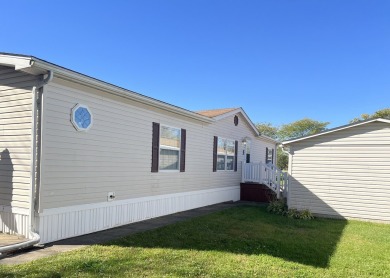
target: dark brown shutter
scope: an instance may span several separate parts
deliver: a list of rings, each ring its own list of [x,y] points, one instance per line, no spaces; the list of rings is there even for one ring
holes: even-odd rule
[[[186,149],[186,129],[181,129],[181,140],[180,157],[180,172],[185,172],[185,167]]]
[[[274,149],[272,149],[272,164],[274,164]]]
[[[238,142],[236,139],[235,144],[235,150],[234,165],[234,171],[237,171],[238,157]]]
[[[265,163],[268,163],[268,147],[266,147],[265,158]]]
[[[214,136],[213,149],[213,172],[216,172],[217,168],[217,153],[218,141],[218,137],[216,136]]]
[[[159,164],[159,148],[160,128],[160,124],[158,123],[153,122],[152,141],[152,159],[151,172],[158,172]]]

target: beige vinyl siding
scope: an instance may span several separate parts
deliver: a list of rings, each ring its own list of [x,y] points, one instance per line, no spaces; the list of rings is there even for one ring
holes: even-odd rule
[[[214,184],[207,184],[208,176],[201,173],[211,172],[212,158],[212,143],[209,144],[203,123],[192,121],[135,103],[125,99],[94,91],[80,86],[78,89],[53,84],[48,86],[44,101],[43,144],[41,198],[41,209],[106,201],[107,192],[115,191],[117,200],[195,190],[203,188],[214,188]],[[187,150],[186,173],[168,172],[151,173],[152,122],[158,122],[162,124],[187,129]],[[89,105],[94,117],[94,125],[88,132],[77,132],[70,123],[70,109],[78,103]]]
[[[265,162],[265,158],[266,148],[275,149],[275,144],[264,140],[256,136],[246,121],[245,118],[239,115],[239,124],[236,126],[233,125],[234,116],[228,117],[219,121],[213,125],[214,135],[231,139],[238,140],[238,169],[240,169],[240,163],[246,159],[243,155],[243,150],[242,141],[245,137],[250,138],[251,142],[251,162],[256,163]],[[275,154],[276,156],[276,149]]]
[[[358,126],[297,142],[292,144],[293,151],[291,173],[291,183],[289,201],[290,206],[300,209],[308,208],[314,213],[340,217],[352,217],[375,220],[383,220],[390,221],[390,125],[385,123],[374,122]]]
[[[29,208],[30,177],[31,175],[31,141],[32,119],[32,88],[38,77],[16,71],[11,67],[0,66],[0,151],[1,155],[0,168],[0,206],[16,208]]]
[[[170,112],[148,106],[103,92],[55,78],[52,83],[46,86],[43,101],[42,141],[43,145],[41,162],[42,166],[40,193],[40,211],[46,209],[107,201],[107,193],[113,190],[116,194],[116,200],[121,200],[166,194],[234,186],[238,186],[241,178],[241,161],[243,160],[241,139],[247,136],[252,138],[254,148],[252,158],[266,149],[262,141],[254,138],[254,134],[246,123],[244,118],[240,115],[240,124],[234,127],[233,116],[210,124],[186,118]],[[186,163],[186,172],[174,171],[151,173],[152,121],[158,123],[187,130]],[[238,159],[238,171],[212,172],[213,154],[213,136],[219,136],[239,141]],[[86,132],[77,132],[70,122],[70,111],[78,103],[88,105],[94,117],[92,128]]]

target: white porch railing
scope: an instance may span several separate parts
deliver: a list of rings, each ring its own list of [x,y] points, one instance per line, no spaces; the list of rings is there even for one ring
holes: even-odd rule
[[[242,182],[252,182],[261,184],[265,184],[267,186],[277,194],[277,198],[279,199],[281,195],[285,197],[287,195],[289,179],[287,173],[282,171],[272,164],[266,164],[261,162],[259,163],[242,163]]]

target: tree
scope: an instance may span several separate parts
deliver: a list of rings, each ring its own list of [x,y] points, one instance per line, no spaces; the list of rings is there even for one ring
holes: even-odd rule
[[[278,139],[278,131],[279,131],[278,127],[273,126],[271,123],[258,123],[257,122],[256,127],[260,134],[272,138],[276,140]]]
[[[288,156],[287,154],[283,152],[282,148],[279,146],[277,149],[277,167],[282,170],[287,170],[288,166]]]
[[[372,118],[381,118],[390,119],[390,108],[384,108],[386,109],[382,109],[375,112],[371,117]]]
[[[279,141],[278,135],[279,131],[279,127],[274,126],[270,123],[257,123],[256,126],[260,134],[274,139]],[[288,155],[282,151],[281,147],[278,147],[276,152],[277,158],[277,166],[279,169],[286,170],[288,166]]]
[[[321,122],[306,118],[289,124],[282,125],[281,127],[274,126],[270,123],[257,123],[256,126],[258,130],[261,134],[279,141],[288,140],[286,139],[297,137],[314,134],[323,131],[329,123],[327,122]],[[278,146],[277,153],[277,167],[283,170],[286,170],[288,166],[288,155],[282,151],[283,150]]]
[[[329,122],[322,122],[314,120],[308,118],[304,118],[304,119],[293,122],[289,124],[285,124],[280,127],[278,134],[279,139],[281,140],[285,140],[298,137],[306,136],[318,133],[325,130]]]
[[[390,108],[386,108],[377,111],[374,113],[370,115],[371,114],[362,114],[361,116],[350,121],[350,123],[354,123],[366,120],[379,118],[390,119]]]

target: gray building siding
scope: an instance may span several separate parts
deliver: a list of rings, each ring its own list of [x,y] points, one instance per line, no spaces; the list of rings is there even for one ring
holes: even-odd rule
[[[300,209],[309,209],[314,213],[328,216],[390,221],[390,124],[381,122],[374,122],[299,141],[291,144],[293,152],[290,171],[291,179],[289,200],[289,206]]]

